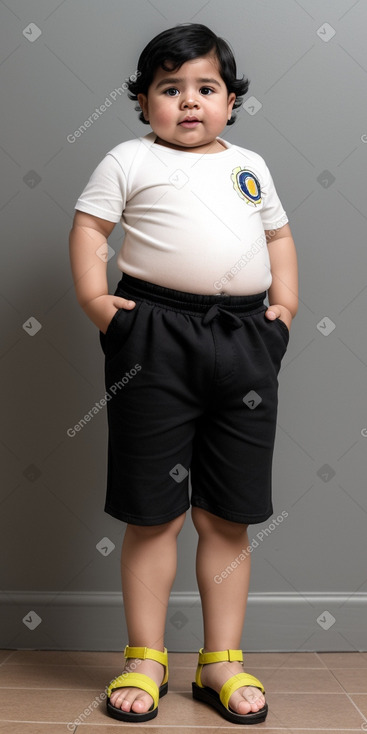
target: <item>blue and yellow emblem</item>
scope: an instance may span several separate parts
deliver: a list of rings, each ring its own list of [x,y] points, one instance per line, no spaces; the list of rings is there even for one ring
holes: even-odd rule
[[[243,197],[248,204],[255,207],[262,203],[260,182],[253,172],[247,169],[244,169],[239,166],[233,170],[231,176],[234,188],[242,199]]]

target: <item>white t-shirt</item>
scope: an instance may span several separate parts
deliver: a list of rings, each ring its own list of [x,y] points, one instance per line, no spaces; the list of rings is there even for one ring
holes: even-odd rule
[[[93,172],[88,183],[77,202],[75,208],[111,222],[121,222],[125,233],[122,247],[117,257],[118,268],[131,276],[169,288],[188,292],[213,295],[217,293],[236,295],[250,295],[268,290],[272,280],[269,257],[264,230],[275,230],[287,223],[288,219],[277,194],[272,178],[263,158],[256,153],[216,138],[223,146],[223,153],[201,154],[177,150],[154,143],[156,136],[154,132],[145,136],[119,144],[109,152]]]

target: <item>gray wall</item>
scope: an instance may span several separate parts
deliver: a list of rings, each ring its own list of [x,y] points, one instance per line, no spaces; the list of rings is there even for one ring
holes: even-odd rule
[[[289,513],[279,525],[252,526],[250,538],[255,539],[250,600],[242,646],[250,650],[366,650],[366,470],[367,424],[366,397],[366,171],[367,149],[366,85],[366,3],[349,0],[243,0],[173,3],[168,0],[105,1],[9,0],[0,4],[2,100],[1,184],[0,205],[2,222],[1,299],[1,408],[3,419],[0,448],[3,471],[1,487],[2,595],[1,647],[18,648],[121,649],[126,642],[120,588],[119,557],[124,525],[104,513],[107,431],[106,413],[103,409],[73,438],[66,434],[104,394],[103,359],[96,330],[76,302],[69,265],[68,238],[75,202],[97,162],[116,144],[151,131],[140,123],[126,93],[121,94],[74,143],[67,139],[134,72],[139,52],[152,36],[181,21],[203,22],[232,43],[240,70],[252,80],[248,96],[260,101],[240,110],[236,124],[222,133],[229,141],[257,151],[266,159],[289,217],[298,252],[300,269],[300,309],[292,328],[290,345],[280,374],[280,403],[274,465],[274,516]],[[179,566],[167,620],[167,645],[173,650],[196,650],[201,644],[201,619],[194,569],[196,537],[189,513],[179,540]],[[119,279],[115,256],[108,264],[110,293]],[[117,225],[108,243],[116,251],[120,248],[122,229]],[[106,537],[112,552],[99,552],[96,546]]]

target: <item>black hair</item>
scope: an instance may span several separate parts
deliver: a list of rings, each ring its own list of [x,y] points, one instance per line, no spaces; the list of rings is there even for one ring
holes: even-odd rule
[[[148,89],[159,66],[166,71],[176,71],[187,61],[203,56],[213,52],[218,60],[220,74],[226,85],[229,94],[233,92],[237,95],[232,109],[238,108],[241,104],[243,97],[248,90],[249,80],[243,76],[240,80],[236,78],[236,64],[233,53],[227,42],[213,33],[210,29],[201,24],[189,23],[178,25],[162,32],[149,42],[140,55],[136,74],[132,75],[127,82],[129,98],[137,102],[137,95],[141,93],[147,95]],[[139,118],[143,123],[148,124],[138,103],[135,108],[140,113]],[[227,121],[227,125],[234,124],[236,116],[232,113],[231,119]]]

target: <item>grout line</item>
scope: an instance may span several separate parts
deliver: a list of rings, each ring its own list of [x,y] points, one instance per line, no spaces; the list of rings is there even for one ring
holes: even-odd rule
[[[322,666],[329,670],[329,669],[326,664],[320,657],[320,653],[316,652],[317,659],[321,662]]]
[[[360,716],[364,719],[364,723],[360,726],[362,731],[366,729],[366,717],[359,707],[353,700],[351,696],[355,695],[359,695],[357,694],[345,691],[345,694]],[[362,728],[363,725],[363,730]]]
[[[152,726],[161,729],[185,729],[186,731],[190,731],[190,729],[209,729],[213,732],[213,724],[208,725],[198,724],[189,725],[185,724],[158,724],[152,724]],[[0,723],[15,724],[58,724],[65,725],[65,721],[34,721],[26,719],[0,719]],[[292,726],[292,732],[303,731],[312,733],[314,731],[323,731],[327,732],[340,731],[344,732],[353,731],[360,731],[360,728],[346,729],[344,725],[342,729],[332,729],[318,726],[313,729],[302,727],[296,727]],[[261,731],[278,731],[282,732],[286,731],[283,726],[267,726],[261,727]],[[223,726],[215,726],[215,731],[229,728],[224,723]],[[105,724],[88,722],[88,726],[105,726]],[[77,726],[83,726],[83,724],[78,724]],[[151,727],[147,727],[148,732]]]

